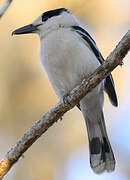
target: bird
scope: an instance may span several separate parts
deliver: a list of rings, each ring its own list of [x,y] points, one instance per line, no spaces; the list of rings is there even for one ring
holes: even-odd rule
[[[61,101],[68,95],[71,90],[81,83],[84,78],[88,76],[96,70],[104,61],[104,59],[97,46],[96,43],[86,29],[82,27],[78,19],[68,9],[64,8],[57,8],[59,9],[50,10],[45,12],[38,17],[34,22],[30,24],[17,29],[12,32],[12,35],[26,34],[30,33],[34,33],[38,35],[40,39],[40,55],[41,61],[44,67],[51,84],[56,94]],[[93,171],[97,174],[99,174],[105,171],[110,172],[114,171],[115,167],[115,159],[113,151],[110,142],[108,138],[103,112],[104,96],[104,92],[107,94],[112,105],[116,107],[118,106],[118,102],[114,83],[112,75],[110,74],[96,87],[83,98],[80,101],[77,105],[78,109],[82,112],[86,124],[88,136],[89,148],[90,165]]]

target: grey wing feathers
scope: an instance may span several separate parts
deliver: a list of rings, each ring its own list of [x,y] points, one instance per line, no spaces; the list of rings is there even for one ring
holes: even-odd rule
[[[99,61],[101,65],[104,61],[104,59],[97,47],[95,42],[86,30],[85,30],[79,26],[72,26],[72,30],[73,30],[79,34],[86,42],[87,40],[87,42],[95,55]],[[104,86],[105,90],[105,91],[108,95],[109,98],[111,102],[114,106],[118,106],[118,102],[116,93],[115,88],[114,82],[111,74],[105,78]]]

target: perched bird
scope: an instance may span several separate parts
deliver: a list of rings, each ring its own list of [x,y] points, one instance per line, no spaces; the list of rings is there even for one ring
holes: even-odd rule
[[[88,32],[82,28],[80,24],[73,14],[64,8],[52,10],[42,13],[33,23],[18,29],[12,32],[13,35],[32,33],[38,34],[40,38],[40,54],[42,63],[45,69],[49,79],[58,97],[62,99],[75,87],[80,84],[83,79],[89,75],[104,62],[103,57],[97,47],[95,42]],[[86,124],[88,133],[90,156],[90,163],[91,167],[95,173],[100,173],[104,171],[110,172],[115,169],[115,160],[113,152],[107,135],[104,118],[103,112],[104,94],[104,90],[108,95],[109,99],[114,106],[118,106],[117,98],[115,90],[114,82],[111,74],[90,92],[81,100],[77,106],[81,111],[84,117]]]

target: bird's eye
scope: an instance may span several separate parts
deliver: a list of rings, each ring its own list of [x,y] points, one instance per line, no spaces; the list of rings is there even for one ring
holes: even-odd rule
[[[44,16],[42,17],[42,21],[45,21],[43,22],[47,21],[48,17]]]

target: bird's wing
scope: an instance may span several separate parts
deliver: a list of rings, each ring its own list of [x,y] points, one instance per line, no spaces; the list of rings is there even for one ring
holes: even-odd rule
[[[102,55],[98,49],[96,44],[95,42],[86,30],[85,31],[82,27],[78,26],[72,26],[72,30],[73,30],[81,36],[87,43],[88,44],[100,63],[101,65],[104,61],[104,59]],[[109,98],[111,102],[114,106],[118,106],[117,96],[116,94],[114,82],[111,74],[105,78],[104,84],[104,88],[106,92],[107,93]]]

